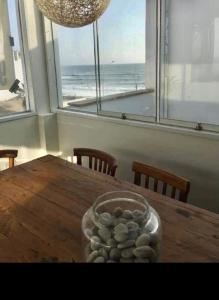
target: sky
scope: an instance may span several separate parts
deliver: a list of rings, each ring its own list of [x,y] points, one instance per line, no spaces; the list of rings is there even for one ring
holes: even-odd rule
[[[111,2],[105,13],[99,19],[100,54],[101,64],[107,64],[116,63],[120,64],[127,63],[145,63],[145,46],[146,0],[111,0]],[[93,25],[90,25],[79,28],[69,28],[57,25],[54,26],[57,28],[57,33],[59,44],[60,61],[62,65],[93,65],[94,63]],[[9,13],[11,34],[14,38],[15,42],[14,50],[19,50],[19,42],[17,24],[15,0],[7,0],[8,2]]]
[[[101,17],[98,21],[99,25],[100,53],[101,64],[108,64],[115,63],[119,64],[132,63],[145,63],[145,34],[146,12],[146,0],[111,0],[111,2],[105,13]],[[55,25],[57,32],[61,65],[89,65],[94,64],[94,53],[92,24],[81,28],[68,28],[57,25]]]

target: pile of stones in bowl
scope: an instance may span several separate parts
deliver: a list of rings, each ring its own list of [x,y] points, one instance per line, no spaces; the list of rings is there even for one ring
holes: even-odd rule
[[[152,263],[158,261],[159,255],[159,236],[155,233],[150,233],[148,229],[145,226],[146,220],[143,212],[139,210],[132,211],[128,210],[123,211],[121,208],[116,208],[112,214],[106,212],[99,215],[98,226],[95,226],[92,230],[88,229],[87,235],[88,234],[90,241],[86,249],[86,254],[87,262],[92,263]]]

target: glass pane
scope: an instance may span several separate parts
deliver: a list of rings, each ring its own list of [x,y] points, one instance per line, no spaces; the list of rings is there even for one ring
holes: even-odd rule
[[[103,111],[108,111],[126,113],[147,116],[155,116],[155,92],[156,82],[155,78],[156,62],[156,1],[137,0],[112,0],[108,9],[99,21],[100,59],[101,95],[101,105]]]
[[[57,35],[61,70],[62,82],[63,108],[65,108],[90,112],[97,112],[96,97],[96,83],[95,74],[94,53],[93,30],[93,26],[91,25],[79,28],[69,28],[57,25],[54,25]]]
[[[161,109],[164,118],[186,121],[215,124],[219,124],[219,28],[219,0],[170,0],[166,2],[166,15],[165,22],[166,26],[165,37],[165,46],[164,65],[165,87]]]
[[[17,9],[17,0],[0,0],[0,116],[3,116],[26,111],[28,108],[26,104],[26,100],[24,88],[24,74],[22,52],[20,40],[19,23]]]

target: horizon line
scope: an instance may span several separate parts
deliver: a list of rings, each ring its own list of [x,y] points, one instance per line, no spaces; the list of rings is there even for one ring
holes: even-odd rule
[[[100,64],[100,66],[109,65],[128,65],[145,64],[147,63],[144,62],[140,63],[110,63]],[[95,64],[71,64],[67,65],[61,65],[61,67],[77,66],[95,66]]]

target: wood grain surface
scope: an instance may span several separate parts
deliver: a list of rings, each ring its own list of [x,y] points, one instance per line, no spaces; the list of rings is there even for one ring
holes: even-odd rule
[[[103,174],[70,163],[58,158],[49,155],[33,161],[2,172],[0,174],[0,262],[82,262],[81,231],[81,221],[84,214],[98,196],[108,191],[125,190],[133,191],[144,195],[159,214],[162,222],[163,232],[163,238],[161,258],[160,262],[219,262],[219,215],[195,207],[166,197],[148,190]]]

